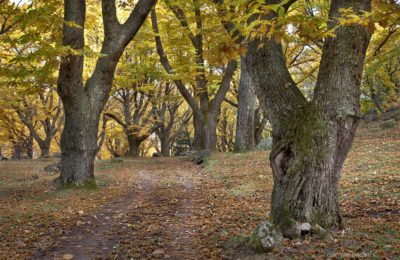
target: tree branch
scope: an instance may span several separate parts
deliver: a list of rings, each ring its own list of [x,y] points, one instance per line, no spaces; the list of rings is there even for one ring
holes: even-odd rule
[[[125,129],[127,128],[126,124],[123,123],[119,118],[114,115],[110,113],[107,112],[103,114],[113,119],[114,120]]]
[[[151,12],[151,16],[152,26],[154,34],[156,44],[156,48],[160,58],[160,61],[167,73],[171,75],[175,75],[175,73],[172,68],[164,51],[162,44],[161,39],[159,35],[159,31],[156,12],[154,8]],[[190,93],[181,80],[174,80],[174,82],[178,89],[181,94],[188,103],[191,108],[195,111],[199,110],[197,103]]]
[[[181,25],[187,33],[189,38],[192,42],[192,43],[195,47],[197,45],[195,36],[190,29],[187,19],[183,11],[179,6],[171,4],[172,3],[168,0],[165,1],[180,23]]]
[[[113,37],[118,36],[119,32],[120,34],[120,29],[121,25],[118,21],[116,11],[115,0],[102,0],[102,15],[103,19],[104,33],[105,37]]]
[[[123,30],[128,37],[126,38],[127,43],[129,43],[137,33],[150,11],[157,2],[157,0],[140,0],[136,5],[134,9],[127,20],[123,25]]]
[[[225,97],[223,101],[224,101],[233,106],[234,107],[238,108],[238,104],[232,101]]]
[[[237,61],[233,59],[228,62],[228,63],[225,69],[223,77],[216,95],[214,98],[211,102],[212,108],[220,107],[221,104],[225,97],[228,90],[229,90],[231,81],[235,71],[237,67]]]
[[[226,20],[226,17],[228,17],[228,11],[224,5],[224,0],[212,0],[212,1],[217,7],[218,16],[221,18],[221,22],[227,32],[230,34],[232,39],[234,39],[236,43],[240,43],[244,41],[245,37],[242,33],[231,20]]]

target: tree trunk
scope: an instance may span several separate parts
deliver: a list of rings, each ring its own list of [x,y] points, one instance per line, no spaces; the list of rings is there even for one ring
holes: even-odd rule
[[[255,131],[254,135],[255,141],[254,140],[256,146],[257,145],[262,141],[263,135],[262,135],[268,121],[268,119],[265,112],[264,114],[262,111],[262,104],[259,105],[261,106],[257,108],[255,112],[255,127],[254,131]]]
[[[62,152],[61,161],[61,186],[95,187],[94,176],[94,161],[97,148],[97,133],[101,112],[107,100],[112,86],[115,70],[119,59],[125,48],[135,35],[145,20],[151,9],[155,4],[157,0],[138,1],[135,7],[124,24],[120,24],[117,18],[115,0],[108,1],[102,0],[102,15],[104,31],[104,39],[101,52],[103,56],[98,59],[93,74],[84,85],[83,76],[84,55],[69,54],[62,57],[57,86],[57,91],[63,103],[65,111],[65,123],[60,142]],[[75,24],[64,23],[63,32],[63,46],[68,46],[74,50],[81,51],[84,47],[84,31],[86,4],[86,0],[64,0],[64,20]]]
[[[49,157],[50,149],[50,141],[52,140],[47,140],[38,142],[38,141],[39,140],[35,139],[38,143],[39,147],[41,151],[41,157]]]
[[[97,148],[97,134],[99,121],[99,117],[95,114],[91,114],[87,104],[83,103],[77,103],[71,110],[70,106],[65,106],[65,125],[60,140],[62,154],[61,159],[61,177],[64,184],[68,186],[73,184],[77,186],[90,186],[94,185],[94,161]]]
[[[16,141],[12,141],[13,147],[13,154],[12,158],[16,159],[20,159],[21,157],[22,150],[23,146],[22,141],[18,140]]]
[[[29,136],[28,136],[26,141],[25,146],[27,156],[31,159],[33,159],[33,136],[31,135]]]
[[[216,150],[217,138],[216,132],[217,126],[217,117],[214,112],[210,112],[194,113],[193,118],[194,134],[194,138],[193,145],[195,150],[207,150],[214,151]],[[218,116],[219,111],[216,113]]]
[[[162,138],[161,140],[160,138],[161,146],[161,154],[166,157],[169,157],[170,155],[170,142],[169,138]]]
[[[245,62],[243,57],[241,57],[241,73],[238,92],[238,102],[237,123],[236,127],[235,148],[236,151],[242,151],[254,149],[255,145],[255,121],[256,99],[255,87],[250,78],[246,67]]]
[[[193,148],[196,150],[206,149],[205,148],[202,142],[204,141],[202,141],[204,134],[204,130],[202,126],[202,121],[203,121],[201,113],[195,113],[194,111],[193,120],[194,135],[193,142]]]
[[[135,136],[131,135],[128,134],[128,141],[129,147],[128,156],[136,157],[140,156],[140,145],[143,141],[136,138]]]
[[[82,77],[84,56],[80,55],[70,55],[61,61],[57,90],[63,103],[65,112],[65,124],[61,136],[60,145],[62,154],[60,167],[61,177],[61,186],[77,186],[79,187],[95,185],[94,180],[94,152],[96,146],[98,119],[92,109],[93,102],[99,101],[91,99],[87,89],[84,89]],[[66,0],[64,3],[64,20],[74,22],[80,27],[64,25],[63,32],[63,45],[71,47],[78,50],[84,48],[84,28],[86,5],[85,0]]]
[[[384,113],[385,112],[381,105],[381,102],[378,96],[379,95],[377,95],[374,93],[372,93],[371,96],[371,98],[373,102],[377,108],[380,112],[380,113]]]
[[[49,157],[50,155],[49,156],[50,152],[50,147],[40,147],[41,151],[41,157]]]
[[[216,135],[217,128],[218,116],[220,113],[220,111],[213,111],[208,114],[207,120],[204,125],[205,129],[205,137],[204,135],[205,141],[205,149],[212,151],[216,151],[217,137],[217,133]],[[215,114],[212,113],[217,113]]]
[[[249,42],[248,52],[246,56],[246,64],[252,79],[257,81],[259,97],[263,99],[261,103],[266,105],[264,109],[269,109],[269,118],[272,125],[272,131],[274,148],[270,155],[270,162],[273,173],[274,183],[272,198],[271,217],[272,221],[284,230],[289,217],[301,222],[317,223],[327,228],[337,228],[342,226],[338,200],[338,184],[343,163],[351,146],[360,115],[359,108],[360,87],[363,63],[370,36],[368,29],[356,24],[348,26],[341,26],[335,30],[336,37],[328,37],[324,44],[320,68],[313,101],[307,102],[296,86],[288,71],[281,44],[276,42],[273,37],[264,41],[265,45],[260,47],[261,40],[254,39]],[[371,0],[352,1],[332,0],[329,16],[331,29],[337,22],[334,18],[341,16],[340,8],[346,9],[352,7],[355,12],[370,11]],[[278,14],[271,12],[265,19],[270,19]]]

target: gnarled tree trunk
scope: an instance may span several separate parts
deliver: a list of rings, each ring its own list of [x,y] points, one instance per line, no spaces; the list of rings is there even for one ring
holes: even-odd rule
[[[274,184],[272,199],[271,217],[273,222],[283,228],[289,217],[302,222],[317,223],[323,226],[333,228],[341,227],[341,219],[338,201],[338,185],[341,169],[352,143],[360,116],[360,106],[359,102],[361,78],[364,58],[370,38],[368,29],[356,24],[341,26],[335,30],[336,38],[328,37],[324,44],[320,68],[313,101],[309,102],[305,99],[290,76],[286,63],[281,44],[276,42],[273,38],[264,40],[264,46],[260,47],[261,40],[254,39],[250,41],[246,58],[246,62],[252,79],[257,81],[258,95],[269,110],[269,119],[273,128],[273,136],[274,148],[270,155],[270,161],[273,172]],[[338,22],[334,19],[341,15],[339,9],[352,7],[355,12],[370,11],[371,0],[332,0],[329,16],[331,29]],[[271,12],[265,19],[273,19],[278,14]],[[276,3],[281,1],[269,1]]]

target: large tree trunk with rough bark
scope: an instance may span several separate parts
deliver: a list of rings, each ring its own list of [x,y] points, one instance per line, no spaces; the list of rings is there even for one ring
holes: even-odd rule
[[[94,163],[97,147],[97,136],[99,117],[97,114],[91,113],[90,104],[86,103],[85,97],[77,98],[79,100],[68,100],[68,97],[64,97],[65,102],[70,101],[73,106],[65,106],[65,125],[61,137],[60,143],[62,151],[61,164],[61,175],[64,185],[89,186],[94,184]]]
[[[61,138],[61,186],[67,186],[90,187],[95,186],[94,177],[94,161],[97,148],[97,137],[100,115],[109,95],[113,81],[115,69],[119,59],[128,43],[132,40],[157,0],[139,1],[124,24],[118,22],[114,0],[102,0],[102,6],[104,33],[104,38],[101,53],[105,55],[99,58],[92,76],[83,84],[83,72],[84,56],[70,54],[62,58],[59,73],[57,91],[63,103],[65,111],[65,124]],[[84,46],[84,29],[86,6],[86,0],[64,0],[64,20],[75,24],[64,23],[63,32],[63,46],[69,46],[75,50],[82,50]]]
[[[289,217],[301,222],[317,223],[327,228],[340,228],[342,224],[338,200],[338,186],[341,169],[352,143],[360,116],[360,87],[363,63],[370,36],[369,29],[356,24],[341,26],[335,30],[336,37],[329,37],[325,40],[318,78],[314,92],[314,99],[310,102],[306,101],[289,74],[281,44],[276,42],[273,38],[264,40],[265,45],[260,47],[261,40],[254,39],[250,41],[246,58],[246,62],[252,79],[257,81],[259,96],[270,112],[269,117],[272,127],[274,147],[270,155],[270,161],[273,172],[274,184],[272,198],[271,217],[272,221],[283,229]],[[351,7],[357,12],[370,10],[371,0],[332,0],[329,16],[331,29],[336,23],[335,17],[340,17],[339,8],[347,9]],[[266,19],[272,19],[276,14],[270,13]]]
[[[255,148],[255,121],[256,101],[257,99],[254,84],[249,76],[244,59],[244,57],[241,57],[241,73],[238,92],[238,105],[237,120],[235,142],[235,151],[241,151],[250,150]]]

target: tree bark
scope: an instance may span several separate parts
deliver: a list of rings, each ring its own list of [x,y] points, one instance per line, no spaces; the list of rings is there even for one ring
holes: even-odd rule
[[[138,139],[131,135],[128,135],[128,139],[129,149],[128,156],[136,157],[140,156],[140,145],[143,141]]]
[[[261,103],[270,111],[268,117],[272,125],[272,131],[274,147],[270,155],[270,161],[273,172],[274,184],[270,217],[274,223],[284,229],[289,217],[301,222],[317,223],[327,228],[340,228],[342,224],[338,201],[338,185],[341,169],[352,143],[360,116],[359,111],[360,88],[363,63],[370,36],[368,29],[356,24],[341,26],[335,30],[336,37],[329,37],[325,40],[318,78],[312,102],[307,102],[296,86],[288,71],[281,44],[276,42],[273,38],[264,40],[264,46],[260,47],[261,40],[250,39],[246,61],[252,79],[257,81],[259,98],[263,99]],[[331,29],[337,22],[336,18],[340,16],[339,8],[353,8],[354,12],[370,11],[371,0],[352,1],[334,0],[331,4],[329,15],[330,21],[329,25]],[[273,19],[278,14],[271,12],[265,19]]]
[[[94,161],[97,148],[97,135],[100,115],[109,95],[118,61],[125,48],[135,35],[143,23],[154,4],[157,0],[139,1],[127,20],[123,25],[118,22],[114,0],[102,0],[102,7],[104,31],[105,34],[101,53],[105,55],[99,58],[92,76],[83,84],[83,55],[74,55],[70,54],[62,58],[59,73],[57,91],[62,100],[65,111],[65,125],[61,137],[61,148],[62,152],[61,161],[61,186],[95,187],[94,176]],[[84,29],[86,6],[86,0],[64,0],[64,21],[76,23],[72,26],[64,22],[63,33],[63,46],[69,46],[75,50],[82,50],[84,46]]]
[[[256,146],[257,145],[262,141],[263,135],[262,135],[268,121],[268,119],[266,115],[266,113],[262,112],[262,107],[263,107],[260,103],[260,106],[256,109],[255,114],[255,130],[254,128],[255,133],[254,135],[255,141],[254,141]]]
[[[171,145],[170,138],[162,138],[164,139],[160,139],[161,145],[161,154],[166,157],[169,157],[170,155],[170,149]]]
[[[20,159],[21,157],[23,146],[23,142],[20,140],[13,140],[12,138],[13,152],[12,158],[16,159]]]
[[[256,99],[255,87],[249,76],[247,69],[245,64],[244,57],[241,57],[241,73],[238,92],[238,102],[237,123],[236,127],[235,150],[238,151],[242,151],[254,149],[255,145],[255,121]]]

